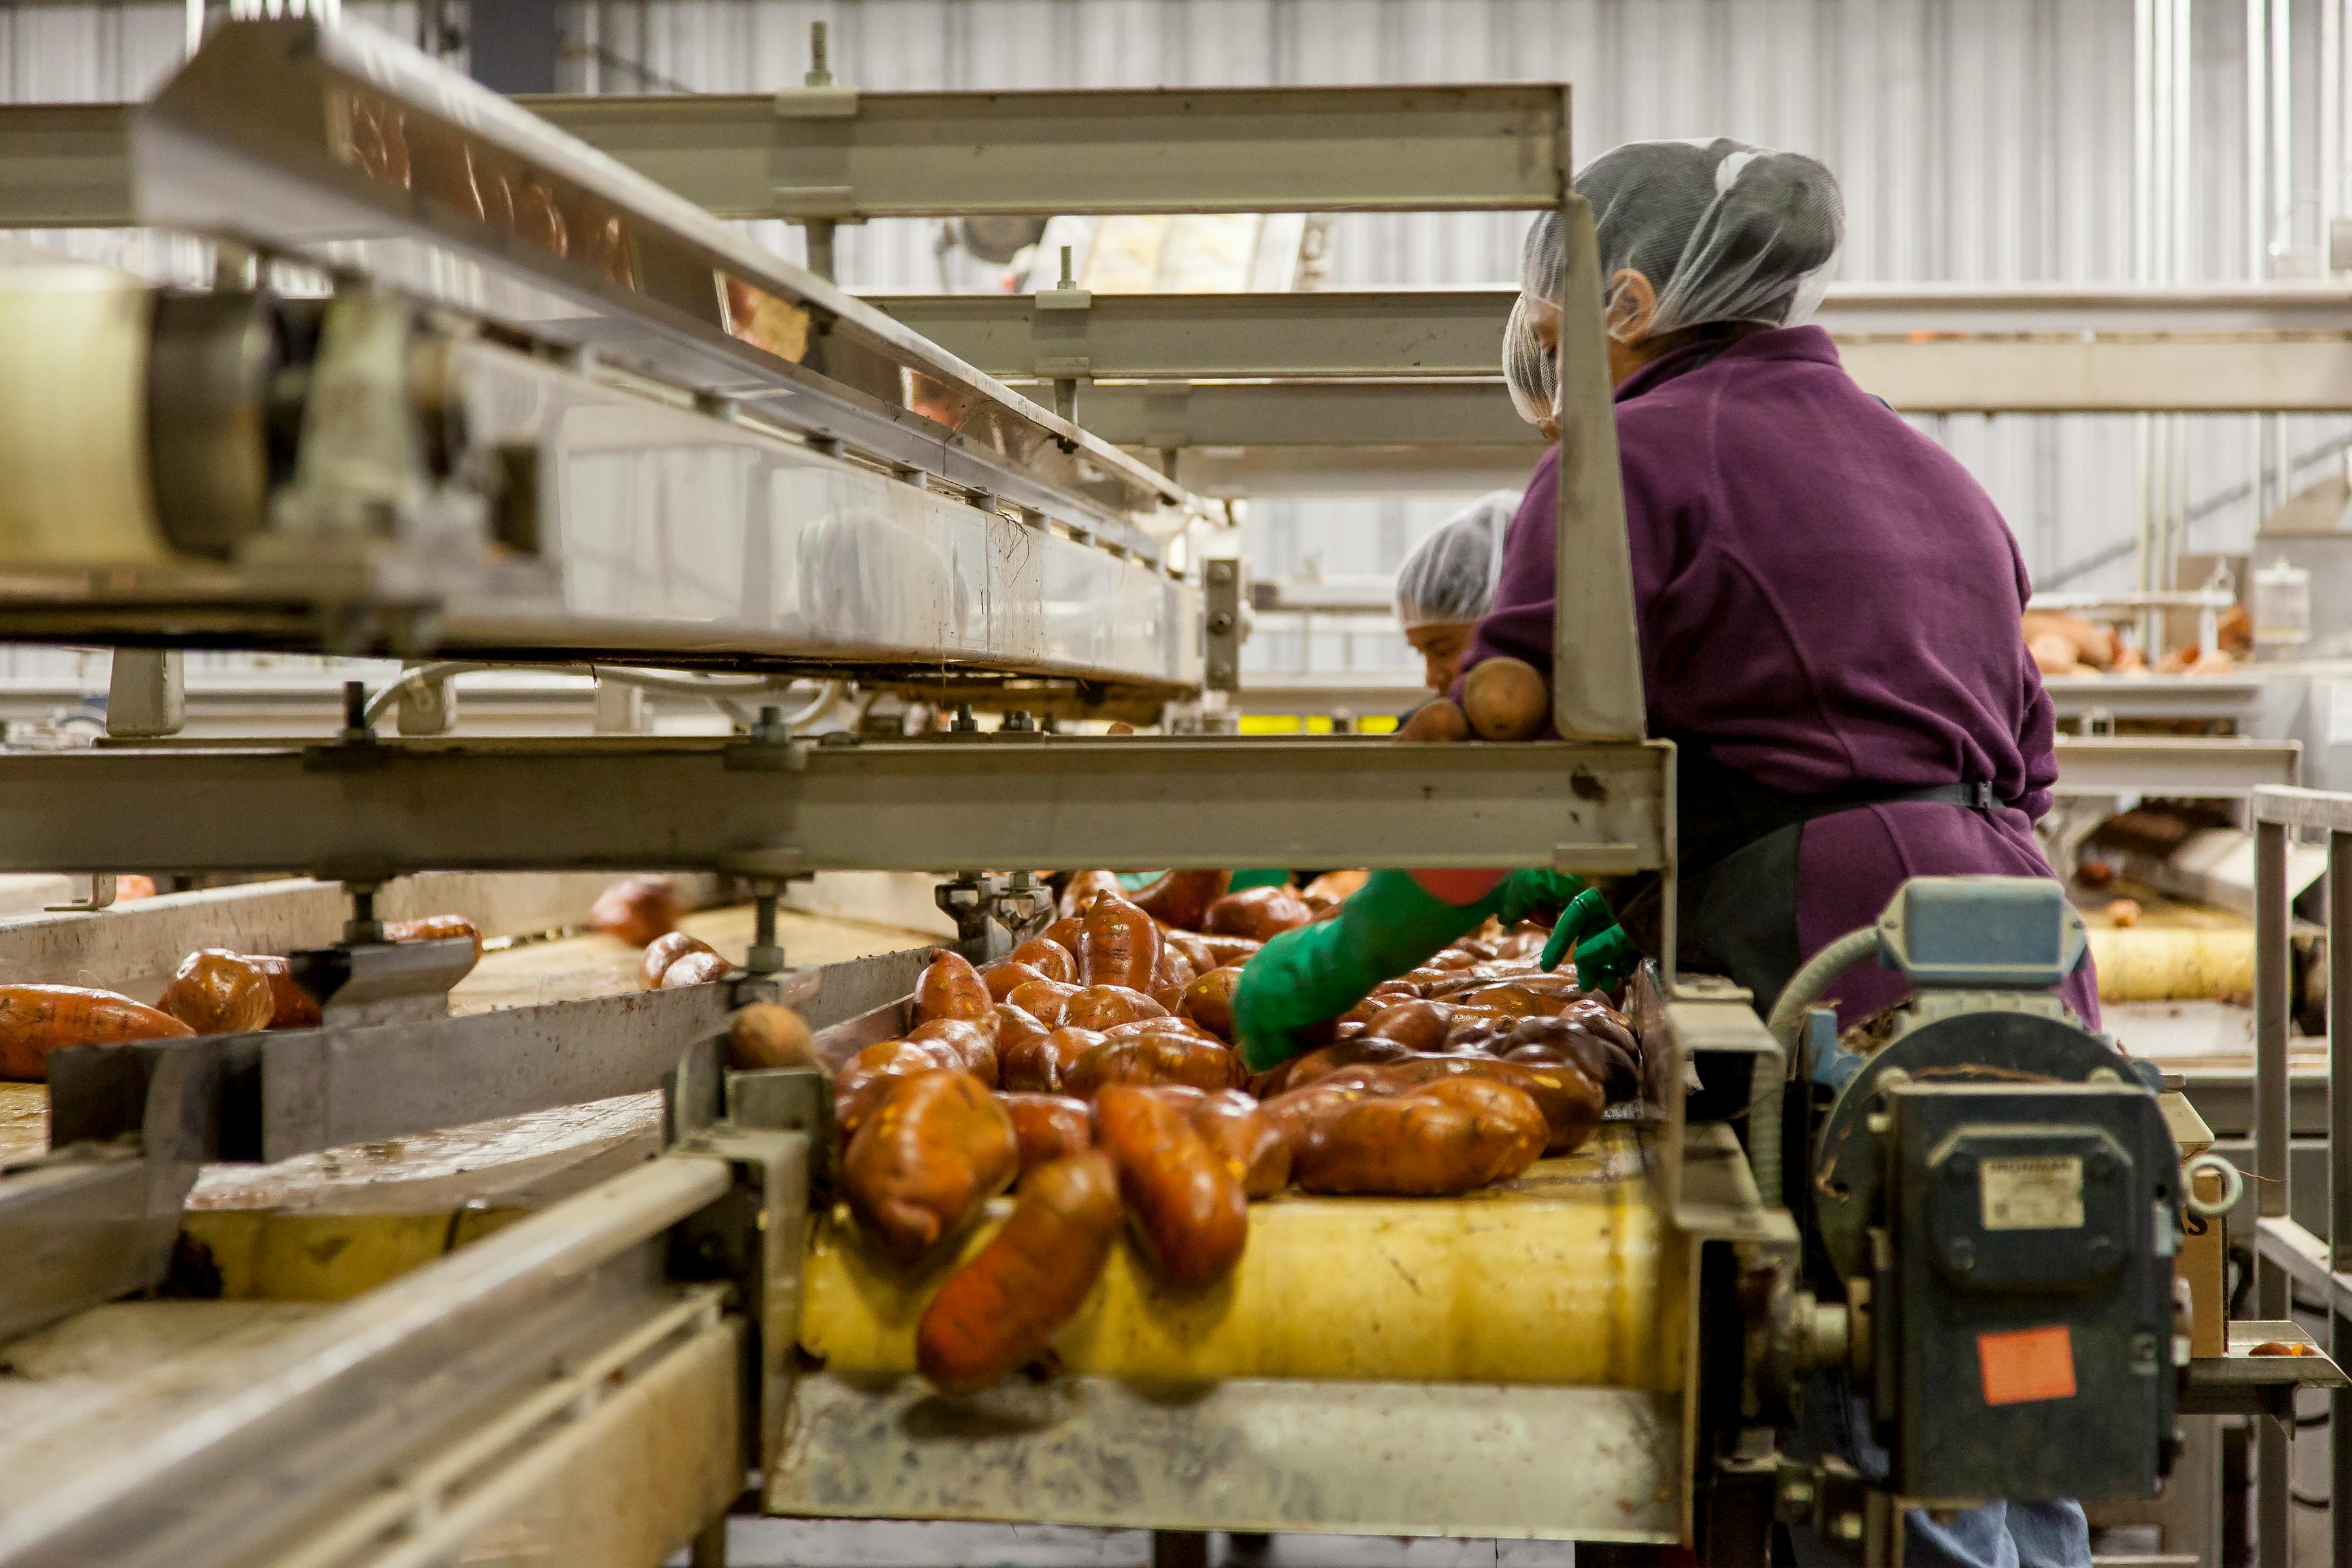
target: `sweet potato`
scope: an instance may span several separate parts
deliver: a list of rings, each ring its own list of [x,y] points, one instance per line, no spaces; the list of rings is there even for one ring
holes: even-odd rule
[[[1240,966],[1229,965],[1210,970],[1188,985],[1176,1011],[1230,1044],[1234,1035],[1233,998],[1242,973]]]
[[[1344,869],[1328,872],[1314,879],[1301,890],[1300,898],[1310,909],[1318,910],[1339,904],[1362,888],[1369,879],[1370,872],[1360,869]]]
[[[646,947],[640,961],[638,975],[640,988],[646,990],[659,989],[662,975],[669,965],[691,952],[712,952],[716,951],[711,945],[686,932],[674,931],[658,937]]]
[[[1082,917],[1097,899],[1108,896],[1124,899],[1125,895],[1115,872],[1097,869],[1074,873],[1066,885],[1056,912],[1064,919]]]
[[[1163,1278],[1179,1286],[1201,1288],[1222,1279],[1236,1265],[1248,1240],[1247,1194],[1220,1155],[1193,1127],[1181,1100],[1136,1085],[1112,1084],[1095,1104],[1097,1140],[1117,1163],[1122,1195],[1145,1256]]]
[[[1514,1062],[1476,1056],[1419,1054],[1393,1062],[1362,1064],[1334,1074],[1334,1079],[1402,1083],[1412,1088],[1455,1078],[1474,1078],[1506,1085],[1528,1095],[1536,1104],[1549,1129],[1543,1152],[1555,1155],[1570,1153],[1587,1141],[1600,1122],[1605,1103],[1601,1083],[1574,1064]]]
[[[384,923],[384,940],[389,942],[442,940],[463,937],[472,943],[474,963],[479,962],[483,947],[482,934],[473,921],[460,915],[444,914]]]
[[[1426,1000],[1415,1000],[1381,1007],[1367,1024],[1365,1037],[1393,1041],[1415,1052],[1434,1052],[1442,1047],[1455,1008],[1448,1003]]]
[[[272,987],[267,973],[249,959],[226,950],[205,949],[189,953],[181,963],[162,998],[162,1009],[201,1035],[244,1033],[267,1027],[275,1011]]]
[[[1199,933],[1162,925],[1162,941],[1169,948],[1182,954],[1197,973],[1204,973],[1222,965],[1205,941]]]
[[[909,1265],[962,1229],[990,1199],[1008,1186],[1018,1172],[1018,1140],[1011,1119],[982,1083],[968,1073],[943,1068],[899,1079],[850,1141],[841,1170],[843,1194],[864,1233],[887,1256]]]
[[[687,952],[664,969],[658,989],[670,989],[722,980],[732,972],[732,966],[718,952],[706,950]]]
[[[736,1010],[730,1017],[727,1054],[729,1067],[738,1071],[824,1066],[814,1047],[812,1032],[798,1012],[777,1003],[755,1003]]]
[[[111,992],[50,984],[0,984],[0,1080],[46,1081],[47,1053],[61,1047],[80,1045],[106,1045],[193,1035],[194,1031],[185,1023],[169,1014]]]
[[[1121,1220],[1118,1170],[1110,1156],[1082,1152],[1039,1166],[1024,1180],[1011,1215],[976,1255],[949,1278],[925,1310],[917,1327],[917,1364],[924,1376],[946,1393],[967,1393],[987,1388],[1045,1351],[1055,1333],[1077,1312],[1107,1262]]]
[[[945,1065],[957,1066],[994,1088],[1000,1079],[1000,1059],[995,1049],[993,1031],[995,1020],[992,1007],[986,1026],[966,1018],[934,1018],[909,1030],[908,1041],[952,1054]]]
[[[595,930],[635,946],[645,946],[674,929],[683,906],[674,880],[666,875],[654,874],[629,878],[604,889],[591,907],[588,922]]]
[[[1261,940],[1241,936],[1232,936],[1216,933],[1202,933],[1201,941],[1213,961],[1211,967],[1242,966],[1265,944]]]
[[[1601,1087],[1607,1103],[1617,1103],[1635,1098],[1639,1091],[1639,1059],[1633,1049],[1602,1033],[1591,1019],[1557,1016],[1525,1019],[1494,1043],[1504,1060],[1536,1065],[1549,1061],[1570,1063]]]
[[[1050,978],[1040,971],[1025,963],[1008,960],[990,964],[979,970],[979,976],[992,1001],[1003,1004],[1014,987],[1031,981]]]
[[[1120,897],[1108,896],[1097,899],[1087,910],[1083,921],[1084,951],[1079,954],[1080,974],[1088,986],[1116,985],[1148,994],[1158,968],[1162,944],[1160,931],[1150,916]]]
[[[996,1000],[970,962],[958,953],[940,949],[919,980],[914,995],[914,1015],[918,1024],[950,1017],[992,1026]]]
[[[1067,1071],[1084,1054],[1105,1042],[1100,1032],[1061,1026],[1036,1037],[1025,1038],[1009,1047],[1001,1059],[1002,1087],[1008,1091],[1060,1094]]]
[[[1322,1136],[1294,1143],[1294,1179],[1303,1190],[1319,1193],[1426,1196],[1452,1195],[1517,1176],[1540,1154],[1549,1136],[1545,1119],[1533,1100],[1518,1089],[1482,1078],[1456,1077],[1433,1082],[1394,1098],[1366,1098],[1335,1115]]]
[[[1086,1101],[1057,1094],[1036,1092],[1007,1092],[998,1094],[998,1100],[1013,1121],[1018,1142],[1021,1168],[1024,1175],[1041,1165],[1092,1147],[1091,1111]]]
[[[1086,988],[1076,984],[1040,980],[1024,983],[1007,994],[1004,1002],[1028,1013],[1049,1029],[1061,1026],[1068,1004]]]
[[[1171,870],[1132,895],[1132,902],[1154,919],[1165,924],[1187,930],[1198,929],[1210,905],[1227,892],[1232,879],[1231,870]]]
[[[1168,1010],[1145,992],[1112,984],[1091,985],[1069,998],[1062,1015],[1066,1026],[1099,1030],[1142,1019],[1169,1016]]]
[[[1075,983],[1078,974],[1075,955],[1059,942],[1042,936],[1025,942],[1013,951],[1008,962],[1026,965],[1045,978],[1064,984]]]
[[[1262,1114],[1255,1100],[1238,1089],[1204,1095],[1190,1114],[1191,1124],[1223,1161],[1251,1200],[1269,1196],[1288,1183],[1291,1161],[1289,1142],[1279,1122]]]
[[[1409,1045],[1393,1040],[1360,1035],[1349,1039],[1318,1047],[1293,1058],[1268,1072],[1256,1087],[1261,1100],[1269,1100],[1316,1082],[1345,1068],[1364,1064],[1401,1060],[1416,1054]]]
[[[1472,668],[1465,681],[1461,706],[1473,733],[1484,741],[1529,741],[1543,731],[1549,717],[1550,695],[1546,679],[1532,665],[1507,657],[1485,659]]]
[[[1205,919],[1206,931],[1214,934],[1246,937],[1261,942],[1281,932],[1311,923],[1314,912],[1287,887],[1262,887],[1227,895],[1212,905]]]
[[[1412,713],[1394,733],[1398,741],[1413,743],[1465,742],[1471,738],[1471,726],[1462,708],[1449,699],[1441,697],[1427,702]]]
[[[1011,1003],[999,1003],[996,1007],[995,1049],[1000,1068],[1008,1061],[1011,1052],[1024,1039],[1043,1037],[1050,1032],[1042,1022]]]
[[[854,1061],[834,1078],[834,1121],[836,1137],[844,1149],[874,1111],[878,1109],[898,1080],[923,1072],[940,1070],[943,1064],[939,1056],[928,1047],[916,1046],[871,1062]],[[908,1041],[890,1041],[884,1046],[908,1047]],[[862,1058],[877,1048],[870,1046],[857,1055]]]
[[[1037,940],[1052,942],[1072,955],[1074,968],[1069,981],[1076,982],[1082,967],[1084,942],[1082,921],[1075,916],[1065,916],[1049,924]]]
[[[271,987],[272,1011],[267,1028],[293,1028],[316,1026],[322,1017],[320,1003],[293,978],[290,958],[278,954],[247,954],[245,958],[261,971]]]
[[[1555,1016],[1566,1007],[1568,997],[1517,983],[1478,986],[1451,994],[1448,999],[1459,1005],[1525,1017]]]
[[[1062,1092],[1090,1100],[1109,1085],[1180,1084],[1208,1091],[1238,1087],[1245,1080],[1238,1058],[1229,1049],[1210,1040],[1166,1033],[1150,1033],[1106,1042],[1087,1051],[1063,1071]]]

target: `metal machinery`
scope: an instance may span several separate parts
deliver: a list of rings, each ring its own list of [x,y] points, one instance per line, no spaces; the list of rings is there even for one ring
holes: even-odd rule
[[[1492,1205],[1484,1228],[1437,1205],[1382,1210],[1463,1295],[1395,1295],[1397,1337],[1352,1360],[1321,1328],[1312,1290],[1370,1247],[1361,1205],[1289,1198],[1262,1208],[1233,1298],[1129,1304],[1129,1327],[1045,1381],[951,1402],[904,1373],[905,1289],[863,1271],[826,1221],[827,1098],[813,1075],[723,1071],[718,1031],[740,1001],[785,998],[835,1041],[893,1032],[921,953],[788,971],[772,913],[782,880],[816,870],[1234,864],[1560,867],[1673,879],[1673,748],[1644,738],[1589,211],[1569,190],[1567,90],[1557,86],[955,95],[788,91],[768,100],[562,100],[539,119],[365,33],[271,21],[224,27],[112,144],[68,110],[46,129],[121,165],[136,217],[223,242],[220,285],[193,293],[31,272],[0,279],[20,395],[0,430],[0,636],[143,648],[218,646],[731,668],[850,678],[1007,715],[915,740],[797,735],[780,713],[726,739],[474,742],[378,736],[363,706],[324,744],[120,740],[86,752],[0,754],[0,870],[304,871],[346,889],[344,940],[307,955],[327,999],[318,1028],[60,1052],[50,1067],[52,1154],[0,1176],[0,1333],[27,1346],[151,1321],[196,1173],[664,1086],[667,1152],[348,1302],[128,1365],[80,1363],[93,1415],[9,1405],[1,1387],[0,1563],[362,1563],[536,1554],[568,1562],[650,1563],[690,1538],[715,1562],[729,1510],[1699,1543],[1715,1563],[1758,1561],[1772,1517],[1811,1520],[1875,1563],[1899,1555],[1901,1504],[2009,1494],[2147,1497],[2160,1484],[2176,1408],[2278,1406],[2296,1381],[2341,1382],[2325,1356],[2182,1363],[2170,1278],[2182,1187],[2158,1094],[2045,994],[2081,944],[2061,905],[2004,884],[1916,888],[1864,942],[1910,971],[1922,999],[1841,1093],[1817,1018],[1770,1034],[1726,984],[1654,967],[1636,983],[1649,1093],[1564,1180]],[[1034,715],[1150,712],[1234,682],[1241,574],[1193,493],[1119,450],[1119,395],[1080,388],[1073,424],[993,381],[927,335],[745,244],[706,210],[842,221],[941,205],[967,213],[1558,206],[1570,234],[1560,529],[1559,742],[1502,746],[1059,734]],[[451,1016],[444,951],[383,944],[378,915],[419,874],[657,868],[744,879],[762,915],[746,981]],[[1840,1383],[1868,1401],[1885,1474],[1775,1440]],[[1027,871],[950,883],[974,943],[1037,917]],[[315,300],[251,288],[293,265],[322,280]],[[917,195],[957,146],[958,189]]]

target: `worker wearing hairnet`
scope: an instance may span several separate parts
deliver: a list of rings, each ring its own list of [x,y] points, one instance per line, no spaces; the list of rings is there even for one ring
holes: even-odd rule
[[[1843,204],[1832,174],[1812,159],[1722,141],[1626,144],[1598,158],[1574,182],[1593,210],[1649,730],[1678,742],[1679,963],[1738,980],[1765,1013],[1802,962],[1839,935],[1872,923],[1907,876],[1972,873],[2050,876],[2032,833],[2055,782],[2053,708],[2017,632],[2029,585],[2015,543],[1995,506],[1961,465],[1847,377],[1827,333],[1806,323],[1842,238]],[[1335,919],[1276,939],[1244,970],[1234,1016],[1253,1066],[1290,1054],[1293,1030],[1342,1011],[1402,958],[1419,960],[1488,913],[1515,881],[1497,873],[1382,873],[1374,876]],[[1495,599],[1465,664],[1507,655],[1548,670],[1553,647],[1559,448],[1541,460],[1508,535]],[[2087,1565],[2087,1534],[2077,1505],[2017,1503],[1907,1519],[1908,1563]],[[1528,421],[1557,430],[1564,251],[1559,218],[1547,214],[1530,231],[1503,358],[1512,397]],[[1619,928],[1597,889],[1578,896],[1554,932],[1553,957],[1570,945],[1583,984],[1613,985],[1659,928],[1654,888],[1621,902]],[[1832,984],[1841,1026],[1899,997],[1898,973],[1857,966]],[[2062,991],[2085,1026],[2098,1026],[2095,979],[2084,964]]]
[[[1423,658],[1426,685],[1440,694],[1449,689],[1457,679],[1479,622],[1492,606],[1496,583],[1500,574],[1506,533],[1522,499],[1518,491],[1500,490],[1488,494],[1447,519],[1409,551],[1398,571],[1394,594],[1395,613],[1408,642]]]

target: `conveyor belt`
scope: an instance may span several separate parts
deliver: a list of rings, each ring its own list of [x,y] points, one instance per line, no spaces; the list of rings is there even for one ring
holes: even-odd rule
[[[1610,1386],[1666,1393],[1682,1387],[1682,1258],[1649,1202],[1633,1129],[1614,1122],[1577,1155],[1541,1163],[1522,1181],[1458,1199],[1406,1201],[1286,1194],[1252,1208],[1251,1243],[1234,1277],[1208,1293],[1174,1293],[1157,1284],[1129,1247],[1121,1246],[1083,1311],[1053,1343],[1065,1372],[1179,1381],[1277,1377]],[[915,1322],[946,1268],[909,1279],[863,1249],[838,1212],[817,1222],[807,1254],[802,1343],[836,1375],[912,1372]],[[966,1250],[977,1249],[992,1226],[975,1234]]]

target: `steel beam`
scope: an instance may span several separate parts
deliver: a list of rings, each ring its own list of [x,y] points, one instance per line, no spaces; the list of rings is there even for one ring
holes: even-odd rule
[[[905,93],[791,89],[776,94],[535,96],[518,100],[531,112],[720,216],[859,218],[926,216],[1496,209],[1549,205],[1559,198],[1553,148],[1567,89],[1549,83],[1454,86]],[[130,225],[133,217],[123,130],[130,105],[0,110],[0,219],[12,224]]]
[[[1473,85],[893,93],[791,89],[772,95],[592,96],[525,100],[530,110],[723,216],[866,218],[888,216],[1220,212],[1482,210],[1549,206],[1559,198],[1555,142],[1564,131],[1567,88],[1557,83]]]
[[[761,876],[828,869],[923,870],[960,867],[1198,867],[1233,865],[1529,866],[1611,873],[1658,867],[1665,860],[1671,749],[1662,744],[1540,742],[1406,747],[1378,740],[1069,738],[1032,734],[858,745],[682,742],[401,742],[291,749],[183,747],[0,756],[0,868],[49,870],[139,865],[164,871],[302,868],[341,879],[374,879],[416,868],[719,868]]]
[[[1678,1540],[1683,1510],[1682,1423],[1678,1396],[1618,1389],[1234,1379],[1179,1392],[1139,1389],[1111,1378],[1063,1378],[1047,1386],[1013,1382],[972,1401],[942,1401],[911,1378],[878,1388],[819,1373],[799,1380],[788,1452],[766,1480],[769,1512],[856,1518],[1040,1519],[1081,1525],[1648,1542]],[[1573,1484],[1562,1484],[1559,1456],[1571,1447],[1578,1457]],[[1406,1433],[1414,1441],[1367,1441],[1367,1433]]]
[[[1856,381],[1906,412],[2334,411],[2352,407],[2352,296],[2336,289],[2120,290],[2038,289],[1951,291],[1856,288],[1832,294],[1819,314]],[[1075,374],[1100,380],[1187,381],[1435,378],[1498,384],[1499,344],[1515,290],[1485,289],[1261,294],[1096,296],[1086,310],[1043,310],[1024,296],[873,296],[871,303],[990,374],[1015,380]],[[1100,391],[1081,391],[1080,412],[1099,406]]]
[[[2057,793],[2072,795],[2151,795],[2190,797],[2242,795],[2262,786],[2292,784],[2300,775],[2300,742],[2269,742],[2236,737],[2060,737],[2056,739]]]

